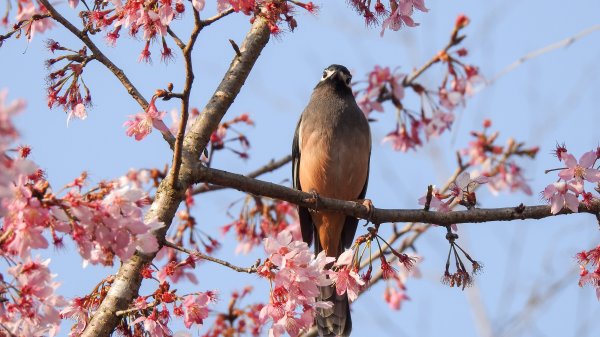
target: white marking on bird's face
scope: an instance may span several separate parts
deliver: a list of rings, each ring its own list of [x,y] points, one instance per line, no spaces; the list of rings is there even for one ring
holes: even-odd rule
[[[347,87],[351,88],[351,84],[352,76],[336,69],[326,68],[323,72],[320,82],[322,82],[329,78],[335,74],[339,74],[340,78],[344,83]]]

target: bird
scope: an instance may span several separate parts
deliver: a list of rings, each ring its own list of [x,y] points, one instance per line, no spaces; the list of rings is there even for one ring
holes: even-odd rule
[[[315,195],[317,201],[319,196],[345,200],[360,200],[365,198],[369,177],[371,145],[371,135],[368,120],[356,102],[351,87],[352,76],[348,69],[341,65],[334,64],[324,69],[323,73],[298,121],[292,144],[292,172],[294,188]],[[303,207],[298,207],[299,218],[303,241],[309,244],[314,241],[314,249],[315,255],[324,250],[328,256],[337,258],[346,249],[351,247],[357,227],[358,219],[338,211],[321,210],[316,211]],[[349,303],[347,294],[337,295],[334,285],[321,287],[319,301],[332,301],[333,307],[329,309],[318,308],[315,320],[320,335],[324,337],[335,336],[347,337],[351,334],[352,326]]]

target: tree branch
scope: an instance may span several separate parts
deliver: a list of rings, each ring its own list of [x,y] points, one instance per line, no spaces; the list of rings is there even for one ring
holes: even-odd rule
[[[251,274],[257,272],[257,268],[260,264],[260,258],[252,267],[242,267],[236,266],[232,264],[227,261],[223,260],[207,255],[195,250],[191,250],[177,245],[169,241],[165,241],[164,246],[166,246],[180,251],[195,257],[222,265],[231,269],[238,272],[250,273]]]
[[[95,44],[85,32],[78,29],[65,18],[50,4],[49,0],[38,0],[48,11],[53,19],[62,25],[85,44],[93,54],[94,58],[100,62],[112,72],[123,85],[131,97],[146,111],[148,107],[148,102],[137,89],[120,68],[117,67]],[[173,148],[175,140],[170,132],[161,132],[165,141],[167,141],[171,148]]]
[[[514,207],[483,209],[474,209],[462,211],[454,211],[445,213],[427,211],[420,209],[381,209],[373,208],[371,214],[367,207],[357,202],[340,200],[323,197],[319,197],[317,202],[312,194],[296,190],[275,184],[246,177],[241,175],[210,168],[198,166],[196,176],[199,182],[207,182],[236,189],[242,191],[286,201],[305,207],[319,210],[323,209],[339,211],[356,218],[367,219],[376,224],[392,222],[416,222],[446,225],[461,223],[477,223],[495,221],[504,221],[546,218],[552,216],[549,205],[527,206],[521,205]],[[595,202],[588,207],[583,204],[579,205],[579,212],[584,213],[598,214],[600,210],[600,202]],[[565,208],[555,215],[571,214],[572,212]]]
[[[234,58],[228,70],[213,96],[210,100],[184,140],[184,149],[179,177],[179,183],[176,187],[170,184],[172,171],[160,182],[155,198],[145,219],[156,219],[164,223],[164,227],[157,230],[154,234],[160,242],[164,243],[165,235],[179,206],[185,195],[185,191],[195,180],[193,174],[199,162],[200,153],[207,143],[211,134],[216,128],[229,107],[239,92],[262,50],[269,41],[270,33],[267,23],[264,19],[257,17],[254,22],[242,45],[242,56]],[[119,321],[116,312],[122,310],[126,310],[137,295],[142,281],[141,270],[154,259],[156,254],[145,254],[137,252],[132,258],[123,262],[108,293],[92,317],[81,336],[85,337],[100,336],[105,337],[112,333]]]
[[[193,7],[194,21],[194,27],[188,42],[183,49],[183,54],[185,62],[185,82],[182,97],[181,115],[179,129],[176,138],[173,157],[173,163],[172,167],[173,173],[171,176],[172,180],[171,185],[176,186],[182,159],[182,145],[188,121],[189,111],[189,103],[191,91],[194,79],[193,65],[191,56],[193,48],[202,27],[199,14],[197,10]]]
[[[487,81],[486,86],[490,86],[500,78],[519,67],[527,61],[557,49],[570,46],[571,44],[584,37],[596,31],[600,30],[600,24],[588,28],[582,31],[575,35],[562,40],[556,42],[531,52],[519,58],[519,59],[507,66],[493,77],[491,80]]]
[[[292,158],[290,154],[278,160],[272,160],[267,164],[245,175],[247,177],[251,178],[255,178],[266,173],[273,171],[285,165],[290,162]],[[193,189],[193,194],[197,194],[225,189],[228,187],[216,185],[203,184]]]
[[[35,21],[42,20],[48,18],[50,18],[50,14],[36,14],[27,19],[24,19],[20,21],[13,25],[13,27],[10,31],[5,34],[0,34],[0,48],[5,40],[9,38],[17,32],[21,30],[23,26],[27,24],[28,23],[32,23]]]

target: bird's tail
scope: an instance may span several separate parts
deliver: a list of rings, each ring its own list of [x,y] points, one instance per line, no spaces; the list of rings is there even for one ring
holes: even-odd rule
[[[317,308],[316,322],[318,329],[319,335],[323,337],[333,337],[337,336],[342,337],[347,337],[350,335],[352,328],[352,323],[348,298],[346,293],[338,295],[334,285],[320,287],[320,292],[319,301],[329,301],[333,303],[333,307],[329,308],[329,309]]]
[[[319,335],[323,337],[347,337],[351,335],[352,325],[349,301],[346,293],[338,296],[334,284],[320,287],[320,294],[317,299],[319,301],[328,301],[334,304],[330,309],[321,308],[317,308],[315,321],[318,329]],[[314,231],[314,245],[315,255],[322,251],[319,238],[318,231]],[[340,255],[341,251],[336,255]]]

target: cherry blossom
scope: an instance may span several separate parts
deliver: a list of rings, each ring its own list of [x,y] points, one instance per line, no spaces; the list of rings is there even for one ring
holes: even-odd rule
[[[14,278],[9,287],[3,286],[10,296],[6,296],[6,300],[0,303],[0,323],[10,334],[18,336],[32,336],[47,335],[54,336],[59,329],[60,321],[59,310],[67,304],[63,297],[54,293],[60,284],[51,280],[56,276],[51,274],[48,267],[50,260],[31,259],[28,257],[19,263],[7,269],[8,273]],[[5,283],[2,279],[0,282]]]
[[[569,153],[564,154],[564,161],[567,168],[560,171],[558,176],[566,181],[574,179],[578,182],[582,182],[584,180],[594,183],[600,182],[600,170],[592,168],[598,158],[595,151],[590,151],[583,154],[578,162],[573,155]]]
[[[127,136],[134,136],[137,141],[141,140],[151,133],[153,128],[156,128],[161,131],[166,132],[170,132],[169,130],[162,120],[165,114],[165,112],[158,111],[155,104],[156,97],[153,97],[146,111],[138,114],[128,116],[133,119],[127,121],[122,125],[128,128],[126,131]]]
[[[292,336],[297,336],[301,330],[309,327],[313,322],[316,306],[325,306],[329,304],[316,302],[315,298],[319,293],[319,286],[326,286],[331,284],[331,280],[327,279],[325,271],[327,265],[336,259],[326,256],[324,251],[315,257],[305,242],[293,240],[293,234],[288,230],[283,230],[275,238],[269,237],[264,240],[265,251],[269,254],[268,260],[259,268],[259,274],[272,282],[270,302],[261,309],[260,318],[263,323],[272,320],[273,324],[269,331],[271,335],[278,336],[285,331]]]
[[[207,306],[210,301],[210,299],[205,293],[201,293],[197,295],[192,295],[186,296],[183,302],[184,312],[184,324],[188,329],[194,324],[203,325],[203,320],[207,318],[209,312]]]
[[[550,201],[551,205],[551,213],[556,214],[562,210],[565,206],[574,212],[578,212],[578,208],[579,202],[576,194],[573,193],[573,189],[565,182],[557,182],[547,186],[544,190],[543,195],[546,200]]]

